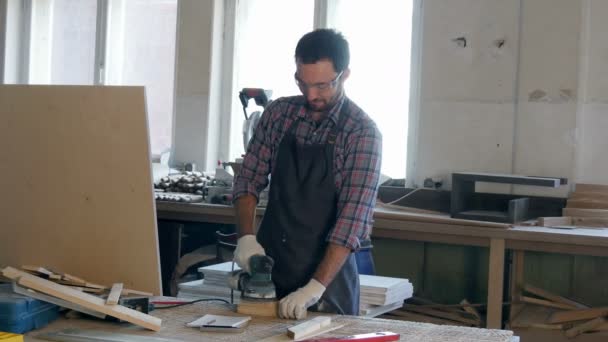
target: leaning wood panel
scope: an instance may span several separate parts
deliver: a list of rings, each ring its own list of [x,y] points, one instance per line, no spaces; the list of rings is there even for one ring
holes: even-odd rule
[[[122,281],[126,287],[161,294],[160,272],[144,91],[143,87],[45,86],[1,85],[0,90],[0,185],[3,197],[0,207],[2,226],[0,230],[0,265],[42,265],[79,276],[89,281],[106,285]]]

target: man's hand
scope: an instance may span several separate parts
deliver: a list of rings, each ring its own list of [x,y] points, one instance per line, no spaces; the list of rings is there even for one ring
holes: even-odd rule
[[[266,255],[264,249],[257,241],[256,236],[251,234],[247,234],[238,239],[236,248],[234,254],[234,260],[241,269],[249,274],[251,272],[249,262],[251,256],[258,254],[262,255]]]
[[[280,301],[279,306],[279,314],[281,318],[294,319],[301,319],[306,318],[307,312],[307,308],[317,303],[327,288],[313,278],[305,286],[291,293]]]

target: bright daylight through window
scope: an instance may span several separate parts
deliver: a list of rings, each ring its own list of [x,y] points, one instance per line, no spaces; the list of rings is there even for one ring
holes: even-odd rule
[[[368,1],[364,0],[338,0],[328,2],[334,6],[328,17],[328,27],[336,28],[343,33],[350,43],[351,55],[351,75],[345,85],[347,95],[367,112],[377,124],[383,135],[383,150],[382,173],[393,178],[404,178],[406,174],[408,120],[410,85],[410,60],[413,1],[391,0]],[[240,157],[244,150],[241,127],[244,119],[241,106],[237,100],[238,92],[242,87],[259,87],[273,90],[273,99],[281,96],[296,95],[300,93],[293,81],[295,67],[293,57],[295,46],[300,37],[313,28],[314,0],[285,1],[281,0],[249,0],[238,2],[236,27],[235,58],[235,86],[233,94],[230,158]]]

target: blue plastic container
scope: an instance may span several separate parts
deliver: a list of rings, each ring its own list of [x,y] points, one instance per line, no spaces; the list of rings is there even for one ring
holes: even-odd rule
[[[36,329],[41,328],[53,321],[59,316],[59,306],[18,294],[13,292],[10,284],[0,284],[0,331],[15,333],[21,334]]]

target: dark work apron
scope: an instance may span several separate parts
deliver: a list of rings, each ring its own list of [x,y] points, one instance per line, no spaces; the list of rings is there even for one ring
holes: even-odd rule
[[[275,168],[272,173],[268,204],[257,237],[267,254],[275,260],[272,276],[279,299],[307,284],[312,277],[325,254],[327,246],[326,238],[335,224],[338,198],[335,184],[334,169],[334,145],[339,131],[344,124],[347,114],[341,111],[339,121],[328,135],[327,142],[323,144],[301,145],[296,142],[295,132],[300,120],[296,118],[280,142]],[[355,256],[352,252],[334,279],[328,286],[319,303],[310,309],[331,313],[357,315],[359,310],[359,281]]]

